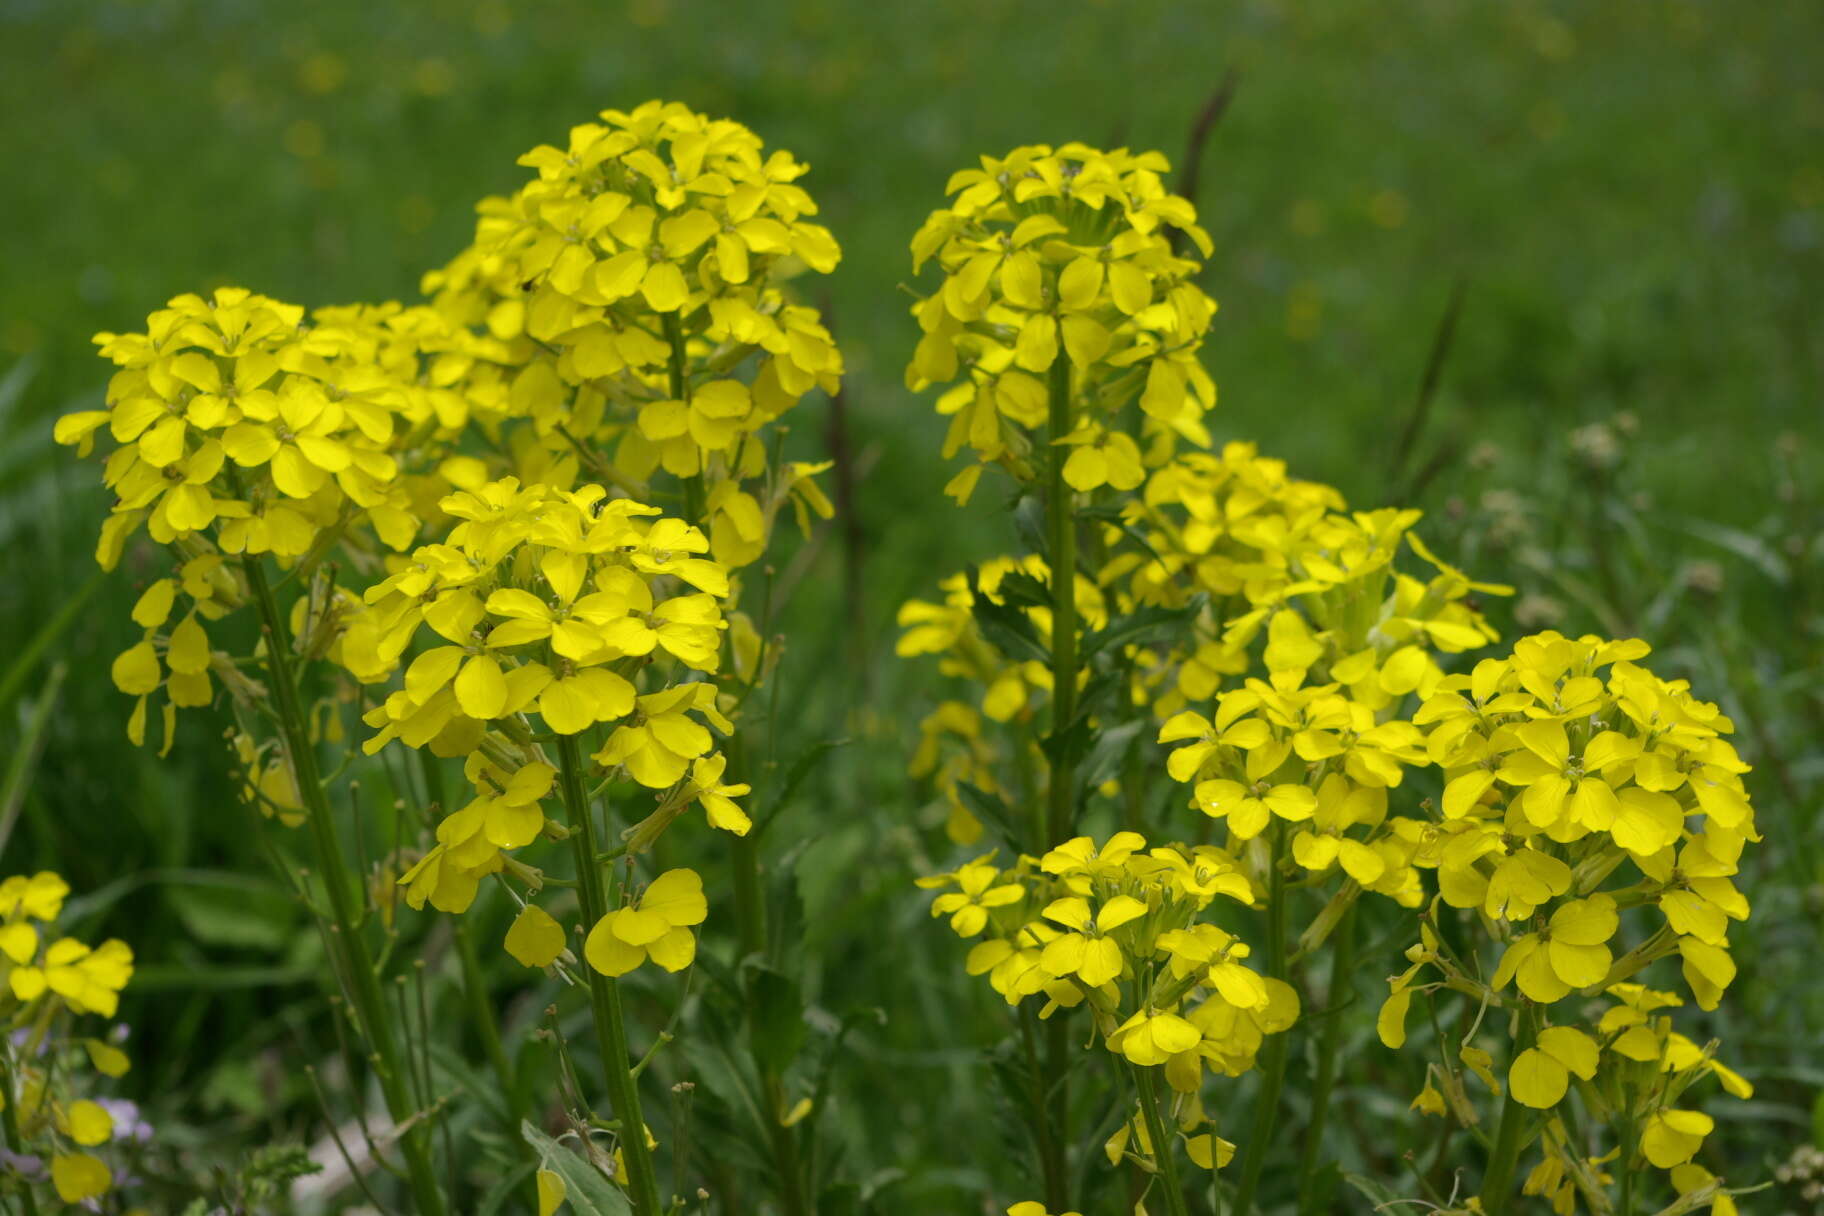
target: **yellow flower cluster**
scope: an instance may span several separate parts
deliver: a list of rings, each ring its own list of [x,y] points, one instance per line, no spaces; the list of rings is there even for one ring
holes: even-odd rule
[[[628,499],[610,499],[599,485],[567,491],[507,479],[446,497],[441,508],[460,521],[443,543],[424,546],[366,594],[367,627],[344,637],[344,659],[363,669],[396,665],[421,632],[435,638],[406,665],[401,686],[364,715],[377,732],[362,745],[370,754],[394,740],[444,756],[461,756],[476,796],[437,825],[437,844],[403,876],[408,902],[460,913],[473,901],[479,879],[506,866],[505,852],[525,846],[548,830],[542,804],[553,795],[558,769],[538,739],[607,729],[595,762],[662,793],[660,813],[673,817],[698,800],[717,827],[745,833],[749,822],[730,797],[747,791],[720,784],[721,762],[704,721],[727,733],[712,683],[678,680],[686,671],[714,672],[718,666],[728,577],[722,566],[701,556],[708,544],[701,531]]]
[[[1735,975],[1727,934],[1730,921],[1747,919],[1750,904],[1732,882],[1745,844],[1760,838],[1740,778],[1747,768],[1725,737],[1733,726],[1715,705],[1694,699],[1686,682],[1662,680],[1635,662],[1649,651],[1645,643],[1547,633],[1520,640],[1507,658],[1481,660],[1468,675],[1446,677],[1414,719],[1429,730],[1425,749],[1447,777],[1441,805],[1414,864],[1435,870],[1440,903],[1478,912],[1505,945],[1486,988],[1427,928],[1381,1014],[1382,1038],[1394,1046],[1403,1040],[1404,1014],[1415,992],[1448,986],[1496,1000],[1513,984],[1521,1032],[1507,1080],[1513,1099],[1533,1109],[1552,1110],[1565,1100],[1575,1077],[1587,1106],[1636,1137],[1621,1149],[1669,1171],[1681,1193],[1714,1181],[1687,1166],[1713,1121],[1674,1103],[1691,1081],[1714,1074],[1734,1097],[1748,1097],[1748,1084],[1653,1013],[1682,1001],[1630,980],[1661,958],[1679,957],[1684,981],[1700,1007],[1712,1010]],[[1543,1139],[1544,1158],[1528,1185],[1571,1210],[1577,1182],[1593,1167],[1568,1153],[1561,1134]],[[1620,1001],[1581,1027],[1571,999],[1606,994]],[[1632,946],[1616,953],[1629,920],[1642,922]],[[1418,983],[1426,967],[1441,978]]]
[[[303,309],[237,288],[219,288],[210,298],[182,295],[149,317],[145,333],[96,335],[103,354],[120,367],[107,388],[108,409],[79,411],[57,421],[54,438],[87,454],[102,427],[117,445],[105,461],[103,479],[117,498],[95,554],[103,568],[115,568],[129,539],[142,528],[177,557],[175,575],[152,582],[132,611],[145,639],[118,656],[111,671],[117,687],[137,699],[128,734],[136,744],[144,742],[148,700],[163,691],[166,748],[171,744],[173,709],[210,704],[217,680],[234,684],[232,668],[213,651],[204,622],[219,621],[248,598],[230,558],[270,554],[284,562],[298,561],[324,541],[339,542],[354,561],[372,563],[375,552],[407,548],[421,526],[399,472],[409,380],[374,362],[369,343],[348,326],[319,317],[306,324]]]
[[[59,875],[47,871],[0,880],[0,1002],[0,1025],[10,1029],[0,1040],[0,1110],[5,1114],[9,1137],[19,1137],[15,1156],[9,1169],[16,1185],[32,1186],[28,1163],[48,1156],[50,1180],[60,1201],[78,1205],[102,1196],[115,1185],[114,1171],[102,1158],[86,1150],[105,1146],[118,1133],[108,1108],[85,1095],[84,1063],[107,1077],[119,1077],[130,1067],[127,1055],[111,1042],[71,1033],[70,1022],[82,1014],[111,1018],[133,970],[133,953],[126,943],[113,938],[94,948],[71,937],[51,938],[48,932],[71,889]]]
[[[1029,146],[953,175],[946,190],[955,200],[929,217],[912,241],[914,273],[929,259],[942,270],[943,284],[913,308],[923,335],[906,376],[912,390],[956,382],[939,396],[938,411],[952,418],[944,449],[947,458],[969,445],[980,462],[1000,462],[1022,479],[1034,450],[1031,434],[1047,424],[1047,375],[1075,376],[1078,396],[1091,406],[1067,433],[1050,439],[1071,449],[1064,477],[1083,492],[1107,485],[1130,491],[1145,479],[1141,445],[1114,421],[1127,405],[1138,402],[1149,463],[1161,464],[1181,437],[1201,446],[1210,441],[1201,416],[1215,404],[1215,387],[1196,357],[1216,305],[1193,281],[1201,263],[1173,253],[1172,233],[1184,234],[1207,257],[1212,247],[1189,202],[1166,191],[1162,176],[1170,167],[1159,153],[1104,152],[1074,142],[1061,147]],[[979,462],[953,480],[948,492],[966,501],[980,476]]]
[[[1251,948],[1207,918],[1218,896],[1244,905],[1256,902],[1256,890],[1232,856],[1213,846],[1148,848],[1140,834],[1121,831],[1100,844],[1085,835],[1036,857],[1024,856],[1004,871],[987,854],[949,873],[918,879],[919,887],[942,890],[930,909],[964,939],[987,935],[970,949],[965,966],[970,975],[983,975],[1009,1005],[1042,996],[1041,1020],[1064,1008],[1087,1007],[1106,1048],[1138,1067],[1159,1067],[1175,1095],[1171,1113],[1193,1160],[1210,1169],[1217,1154],[1231,1152],[1200,1129],[1208,1122],[1198,1094],[1206,1071],[1237,1077],[1251,1068],[1266,1036],[1284,1031],[1298,1018],[1299,997],[1288,984],[1259,975],[1247,962]],[[1124,1132],[1110,1154],[1117,1161],[1127,1142]]]
[[[1547,633],[1521,640],[1508,660],[1483,660],[1470,675],[1448,679],[1416,718],[1431,728],[1426,747],[1449,777],[1434,847],[1441,896],[1454,907],[1481,907],[1489,917],[1524,923],[1542,907],[1567,921],[1512,940],[1495,987],[1515,978],[1527,998],[1548,1003],[1601,980],[1608,963],[1587,952],[1573,959],[1564,942],[1594,951],[1614,933],[1615,908],[1590,902],[1599,883],[1612,874],[1639,878],[1623,898],[1658,909],[1664,926],[1638,967],[1668,953],[1680,955],[1684,977],[1701,1008],[1713,1009],[1735,973],[1726,938],[1729,921],[1747,918],[1749,903],[1731,882],[1745,843],[1759,839],[1740,777],[1748,769],[1724,736],[1734,728],[1713,704],[1695,700],[1684,682],[1665,682],[1633,662],[1648,652],[1644,641],[1613,642]]]
[[[511,197],[483,200],[472,245],[423,280],[426,302],[303,309],[237,288],[180,297],[149,317],[144,333],[98,335],[103,354],[118,365],[104,408],[60,419],[55,438],[87,453],[100,431],[115,442],[103,474],[118,500],[97,551],[110,569],[140,526],[175,559],[133,609],[145,637],[114,662],[114,683],[137,699],[128,735],[143,744],[149,705],[162,700],[168,749],[175,708],[209,705],[224,688],[241,718],[233,742],[247,800],[290,825],[306,822],[317,794],[297,776],[299,736],[263,737],[258,711],[284,690],[306,702],[310,743],[342,739],[341,707],[358,702],[370,727],[369,754],[394,739],[462,762],[474,795],[436,824],[434,843],[401,879],[411,905],[466,909],[483,876],[507,871],[536,891],[540,875],[510,855],[540,836],[565,835],[543,812],[559,790],[553,740],[589,733],[597,775],[625,777],[659,793],[657,807],[627,834],[625,852],[639,853],[693,803],[724,831],[750,827],[710,731],[730,732],[738,700],[691,674],[731,669],[751,689],[774,659],[735,604],[731,572],[759,559],[782,510],[806,527],[832,510],[813,478],[825,466],[779,461],[772,426],[806,391],[838,387],[842,358],[816,312],[791,297],[792,277],[834,269],[841,253],[799,181],[807,167],[738,124],[656,101],[573,128],[564,147],[539,146],[520,160],[535,175]],[[301,589],[289,608],[288,691],[252,677],[248,658],[211,639],[213,622],[270,595],[262,557]],[[513,946],[546,966],[563,947],[527,910]],[[677,938],[643,938],[612,939],[662,962],[682,957]],[[649,501],[682,501],[663,516]]]
[[[952,887],[932,907],[964,937],[987,933],[967,962],[1011,1002],[1044,992],[1045,1015],[1087,1002],[1107,1044],[1136,1064],[1177,1059],[1206,1040],[1186,1014],[1118,996],[1181,941],[1227,951],[1233,940],[1214,925],[1162,927],[1161,859],[1220,858],[1241,902],[1263,906],[1284,958],[1283,921],[1293,885],[1325,900],[1315,920],[1295,927],[1301,958],[1320,947],[1367,890],[1417,914],[1421,938],[1381,1015],[1382,1038],[1398,1047],[1414,994],[1455,990],[1512,1012],[1516,1033],[1505,1087],[1496,1084],[1492,1057],[1467,1046],[1415,1106],[1475,1123],[1460,1082],[1466,1068],[1523,1107],[1550,1111],[1578,1084],[1588,1106],[1686,1195],[1719,1182],[1690,1163],[1708,1117],[1672,1105],[1682,1085],[1721,1066],[1659,1023],[1650,1044],[1635,975],[1673,955],[1698,1006],[1712,1010],[1735,973],[1726,933],[1749,909],[1733,880],[1744,844],[1757,838],[1726,716],[1638,665],[1646,644],[1538,635],[1457,675],[1455,658],[1498,641],[1474,597],[1512,593],[1447,564],[1417,536],[1417,510],[1350,510],[1335,489],[1299,480],[1243,442],[1210,452],[1201,420],[1215,395],[1195,356],[1213,307],[1190,279],[1199,264],[1175,253],[1170,229],[1208,254],[1189,205],[1164,194],[1162,158],[1071,147],[1023,149],[952,178],[953,204],[934,213],[913,241],[914,266],[935,258],[944,281],[913,309],[924,334],[906,377],[913,389],[945,384],[938,409],[953,418],[944,454],[970,446],[979,458],[947,491],[966,500],[985,464],[1000,464],[1019,486],[1015,515],[1038,554],[999,558],[942,582],[943,601],[904,604],[899,654],[938,656],[940,673],[968,688],[925,718],[910,772],[936,787],[954,841],[972,845],[990,827],[1017,849],[1019,807],[1058,806],[1060,773],[1083,784],[1060,800],[1073,816],[1116,807],[1127,824],[1147,824],[1153,774],[1162,767],[1223,847],[1122,848],[1104,887],[1050,889],[1056,847],[1001,872],[985,857],[931,881]],[[1597,1186],[1601,1163],[1578,1159],[1559,1122],[1535,1130],[1543,1160],[1526,1186],[1562,1205]],[[1453,910],[1476,916],[1499,953],[1485,967],[1456,933],[1447,946],[1435,922]],[[1547,1006],[1606,993],[1624,1001],[1597,1028]],[[1138,1118],[1119,1132],[1110,1159],[1149,1136]],[[1412,793],[1414,772],[1442,781],[1437,804]],[[1068,602],[1052,584],[1060,556],[1074,582]],[[1026,508],[1043,501],[1047,532],[1041,539]],[[1071,638],[1054,626],[1073,603]],[[1618,946],[1624,920],[1642,929]]]
[[[583,461],[588,472],[637,494],[656,471],[701,481],[702,517],[717,560],[736,568],[757,560],[783,503],[828,517],[831,507],[808,478],[823,466],[788,465],[770,472],[762,430],[815,386],[834,392],[842,371],[841,356],[815,310],[790,300],[783,283],[806,268],[827,274],[841,255],[828,230],[810,220],[817,206],[797,182],[807,168],[782,149],[765,155],[760,138],[738,122],[709,119],[678,104],[651,103],[572,128],[567,147],[541,146],[520,159],[539,175],[510,198],[484,201],[473,245],[424,282],[443,318],[487,337],[481,357],[457,352],[446,366],[451,385],[462,392],[471,378],[499,411],[532,421],[538,442],[553,463]]]

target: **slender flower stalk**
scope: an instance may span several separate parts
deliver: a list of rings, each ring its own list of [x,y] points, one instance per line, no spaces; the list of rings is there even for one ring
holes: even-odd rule
[[[20,1155],[27,1150],[18,1124],[19,1092],[9,1062],[10,1048],[0,1044],[0,1124],[4,1129],[6,1147],[11,1154]],[[24,1183],[21,1189],[25,1216],[38,1216],[39,1209],[30,1183]]]
[[[1051,721],[1053,737],[1048,790],[1048,813],[1040,845],[1046,849],[1060,844],[1072,834],[1075,818],[1076,756],[1066,737],[1076,716],[1078,615],[1075,601],[1077,527],[1074,509],[1074,493],[1064,478],[1066,450],[1060,443],[1075,430],[1069,360],[1058,357],[1050,367],[1048,381],[1048,435],[1052,444],[1048,454],[1047,506],[1049,527],[1052,609],[1051,648],[1053,692]]]
[[[663,1210],[658,1192],[655,1169],[646,1140],[646,1129],[626,1035],[617,981],[590,967],[589,974],[592,1013],[612,1108],[620,1124],[620,1148],[627,1166],[627,1181],[637,1216],[659,1216]],[[558,740],[560,793],[568,820],[578,876],[578,891],[585,924],[598,925],[609,912],[597,855],[596,836],[590,802],[585,789],[583,759],[575,735],[565,735]]]
[[[1152,1070],[1132,1067],[1139,1102],[1157,1169],[1156,1182],[1163,1191],[1166,1208],[1170,1216],[1189,1216],[1183,1189],[1179,1178],[1175,1150],[1175,1135],[1170,1132],[1161,1115],[1156,1082]]]
[[[418,1211],[435,1216],[446,1209],[430,1156],[430,1130],[410,1099],[400,1040],[369,949],[342,847],[337,836],[307,720],[298,700],[298,688],[291,660],[292,641],[259,557],[245,554],[241,564],[261,622],[272,704],[312,836],[335,930],[326,945],[343,960],[338,970],[349,979],[360,1029],[376,1059],[376,1074],[392,1120],[403,1129],[400,1141]]]
[[[1352,903],[1343,915],[1331,938],[1333,950],[1324,1025],[1318,1044],[1317,1070],[1311,1086],[1310,1111],[1297,1172],[1300,1216],[1321,1216],[1324,1199],[1318,1187],[1325,1129],[1338,1069],[1338,1057],[1352,985],[1351,976],[1355,958],[1356,904]]]
[[[1262,1079],[1256,1095],[1235,1196],[1234,1212],[1251,1213],[1268,1152],[1274,1143],[1287,1064],[1289,1035],[1274,1036],[1263,1049]],[[1266,975],[1284,983],[1287,979],[1287,901],[1284,864],[1285,824],[1276,822],[1272,827],[1267,902]]]

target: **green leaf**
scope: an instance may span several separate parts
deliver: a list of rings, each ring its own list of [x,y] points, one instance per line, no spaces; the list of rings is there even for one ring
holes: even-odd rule
[[[1113,619],[1102,629],[1091,632],[1084,637],[1081,648],[1083,661],[1104,650],[1121,648],[1130,645],[1146,645],[1155,642],[1181,640],[1190,633],[1193,623],[1205,607],[1208,598],[1198,594],[1187,604],[1179,608],[1145,607],[1131,614]]]
[[[494,1216],[505,1208],[516,1192],[531,1190],[531,1178],[536,1168],[535,1162],[519,1162],[509,1169],[483,1197],[476,1211],[476,1216]]]
[[[1036,494],[1021,494],[1012,502],[1010,511],[1016,534],[1029,553],[1046,554],[1050,547],[1047,529],[1047,519],[1044,504]]]
[[[754,831],[757,839],[765,831],[789,802],[799,787],[823,759],[835,750],[848,744],[847,737],[816,741],[797,757],[777,793],[770,796],[765,811],[757,816]]]
[[[631,1216],[633,1209],[626,1198],[601,1170],[577,1151],[555,1140],[527,1121],[521,1121],[521,1135],[540,1155],[542,1168],[550,1169],[563,1180],[569,1210],[579,1216]]]
[[[1052,603],[1051,591],[1046,585],[1025,571],[1016,569],[1004,574],[997,588],[997,594],[1008,604],[1017,606],[1050,607]]]
[[[1761,538],[1742,530],[1705,520],[1691,519],[1683,524],[1684,530],[1690,535],[1723,548],[1753,565],[1778,586],[1786,586],[1790,581],[1790,569],[1786,560]]]
[[[1348,1184],[1373,1202],[1377,1211],[1392,1205],[1397,1205],[1410,1202],[1407,1198],[1397,1194],[1377,1180],[1358,1174],[1346,1172],[1341,1176]]]
[[[965,571],[972,596],[972,614],[985,639],[1006,657],[1017,661],[1034,660],[1043,663],[1050,663],[1050,652],[1040,641],[1033,623],[1024,611],[1007,604],[993,602],[980,590],[978,569],[972,565]]]
[[[167,889],[168,900],[193,939],[207,945],[253,949],[272,954],[285,947],[295,931],[298,908],[288,895],[276,887],[261,891],[210,886],[173,887]]]
[[[81,615],[88,601],[103,583],[107,572],[97,571],[60,606],[57,612],[22,645],[13,652],[13,657],[4,674],[0,676],[0,711],[4,711],[17,696],[31,670],[42,656]]]
[[[0,854],[4,850],[23,805],[28,787],[40,755],[51,711],[57,700],[67,670],[62,661],[54,665],[42,691],[25,724],[22,736],[14,747],[0,790]],[[0,695],[0,713],[5,711],[5,697]]]
[[[970,783],[958,781],[954,788],[971,813],[991,828],[1016,855],[1020,852],[1019,835],[1014,829],[1005,802]]]
[[[1096,738],[1081,767],[1079,775],[1084,785],[1092,789],[1116,775],[1131,745],[1148,723],[1139,719],[1105,727]]]
[[[753,1054],[762,1068],[781,1074],[796,1057],[806,1033],[801,996],[796,982],[783,973],[757,960],[751,960],[745,965],[749,1034]]]

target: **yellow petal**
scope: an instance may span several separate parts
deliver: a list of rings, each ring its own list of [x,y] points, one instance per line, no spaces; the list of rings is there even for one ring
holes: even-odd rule
[[[207,670],[210,659],[208,638],[193,612],[186,617],[171,633],[165,661],[175,673],[194,674]]]
[[[1377,1017],[1377,1032],[1384,1045],[1391,1049],[1401,1048],[1406,1040],[1405,1020],[1409,1011],[1413,990],[1409,988],[1403,988],[1392,993],[1382,1006]]]
[[[1558,1103],[1568,1090],[1568,1074],[1563,1064],[1538,1048],[1529,1048],[1514,1061],[1509,1074],[1509,1083],[1513,1097],[1522,1104],[1538,1109],[1547,1109]]]
[[[565,937],[562,926],[538,905],[528,904],[517,917],[506,936],[505,947],[508,953],[523,965],[529,967],[544,967],[550,965],[563,950]]]
[[[101,1196],[107,1191],[111,1183],[111,1172],[105,1164],[91,1154],[80,1153],[54,1156],[51,1166],[52,1179],[57,1195],[66,1203],[78,1203]]]
[[[157,688],[161,678],[161,670],[154,646],[149,641],[140,643],[117,656],[110,669],[114,684],[124,693],[136,696],[148,694]]]
[[[700,876],[690,869],[674,869],[664,873],[654,880],[641,897],[639,903],[640,909],[660,915],[668,925],[683,926],[700,924],[707,916],[707,905],[703,893]]]
[[[690,965],[695,955],[696,943],[694,935],[686,928],[679,927],[673,929],[646,948],[652,960],[667,971],[676,972]]]
[[[594,970],[606,976],[617,977],[632,971],[645,961],[646,952],[643,948],[625,943],[611,931],[610,925],[613,918],[611,914],[602,918],[585,938],[584,957]]]
[[[71,1105],[65,1115],[65,1123],[68,1135],[79,1144],[89,1148],[108,1142],[113,1136],[113,1120],[105,1108],[91,1100],[79,1100]]]
[[[475,719],[486,721],[500,716],[506,704],[508,693],[506,680],[497,662],[489,655],[476,655],[469,659],[456,678],[455,689],[458,702],[464,714]]]
[[[565,1183],[556,1172],[546,1169],[539,1169],[536,1174],[539,1216],[552,1216],[565,1201],[567,1194]]]

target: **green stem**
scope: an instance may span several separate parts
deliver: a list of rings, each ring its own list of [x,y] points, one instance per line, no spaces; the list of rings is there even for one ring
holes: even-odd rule
[[[8,1047],[0,1046],[0,1101],[4,1104],[0,1111],[7,1148],[12,1154],[21,1155],[25,1152],[25,1144],[17,1122],[18,1097],[19,1091],[15,1088]],[[19,1174],[25,1216],[38,1216],[38,1209],[31,1183]]]
[[[1519,1156],[1523,1146],[1523,1129],[1529,1118],[1527,1110],[1515,1097],[1510,1084],[1503,1106],[1480,1195],[1487,1216],[1505,1216],[1511,1200]],[[1521,1011],[1519,1032],[1513,1047],[1516,1056],[1530,1047],[1534,1036],[1534,1021],[1530,1000]]]
[[[1243,1159],[1232,1213],[1236,1216],[1249,1216],[1276,1126],[1288,1058],[1288,1030],[1270,1037],[1262,1049],[1261,1084],[1255,1100],[1250,1137],[1243,1151]],[[1267,915],[1266,970],[1270,977],[1284,981],[1287,977],[1287,903],[1283,864],[1285,841],[1284,823],[1275,821],[1271,827],[1271,853]]]
[[[1069,839],[1076,822],[1076,758],[1062,740],[1077,712],[1077,522],[1070,487],[1064,484],[1064,449],[1056,444],[1074,429],[1070,393],[1070,360],[1060,354],[1051,366],[1048,388],[1050,409],[1045,432],[1052,442],[1045,454],[1046,481],[1045,512],[1051,550],[1046,562],[1051,568],[1051,731],[1054,745],[1048,757],[1050,769],[1045,808],[1033,808],[1035,851],[1042,853]],[[1043,1154],[1047,1206],[1068,1208],[1070,1184],[1062,1146],[1070,1143],[1070,1025],[1063,1015],[1051,1019],[1045,1031],[1045,1068],[1052,1081],[1051,1097],[1037,1113],[1049,1126],[1052,1152]]]
[[[765,1101],[781,1187],[780,1199],[786,1216],[809,1216],[811,1209],[806,1205],[796,1129],[785,1125],[784,1087],[780,1078],[769,1070],[764,1077]]]
[[[531,1147],[519,1136],[518,1129],[526,1114],[526,1103],[516,1082],[515,1071],[505,1049],[496,1009],[489,996],[486,978],[474,941],[474,922],[465,916],[456,918],[454,933],[464,992],[477,1033],[497,1077],[508,1113],[508,1134],[528,1158],[534,1155]],[[428,802],[435,807],[448,811],[447,797],[440,760],[427,751],[420,751],[419,758]]]
[[[486,1054],[501,1086],[515,1138],[525,1111],[513,1067],[505,1049],[496,1011],[488,993],[485,977],[471,933],[471,923],[465,918],[460,918],[454,930],[462,974],[464,993]]]
[[[753,828],[747,835],[733,837],[731,842],[732,878],[734,890],[737,938],[741,957],[767,952],[765,907],[758,855],[758,841]],[[724,781],[733,784],[747,783],[746,751],[740,734],[735,734],[728,739],[726,747],[728,766]]]
[[[1018,1013],[1026,1061],[1031,1083],[1034,1125],[1033,1130],[1036,1139],[1047,1209],[1062,1211],[1068,1207],[1068,1186],[1066,1158],[1060,1142],[1054,1134],[1044,1072],[1040,1065],[1033,1025],[1034,1017],[1029,1008],[1023,1006]]]
[[[1074,595],[1076,570],[1076,530],[1073,495],[1063,478],[1066,450],[1056,443],[1074,430],[1069,361],[1060,354],[1050,369],[1049,386],[1048,516],[1052,599],[1051,643],[1053,688],[1051,725],[1054,740],[1048,796],[1049,812],[1045,834],[1039,842],[1041,852],[1068,839],[1074,826],[1075,757],[1062,738],[1076,715],[1077,653],[1077,614]]]
[[[612,1108],[620,1124],[620,1145],[627,1168],[627,1181],[638,1216],[662,1216],[654,1167],[645,1136],[645,1125],[631,1065],[617,983],[588,966],[592,1011]],[[593,819],[583,781],[583,764],[577,737],[568,734],[559,738],[561,795],[567,815],[578,874],[580,900],[586,929],[592,929],[608,912],[598,863]]]
[[[1635,1128],[1633,1119],[1628,1119],[1621,1142],[1623,1146],[1623,1155],[1620,1162],[1621,1174],[1618,1216],[1635,1216],[1636,1207],[1635,1194],[1635,1164],[1632,1158]]]
[[[425,1216],[440,1216],[446,1206],[429,1156],[429,1125],[416,1120],[399,1042],[362,927],[341,845],[336,832],[292,666],[290,636],[259,557],[247,553],[241,562],[261,617],[273,706],[313,840],[336,929],[327,944],[332,954],[340,953],[363,1034],[377,1059],[375,1070],[388,1110],[396,1126],[410,1124],[399,1138],[417,1208]]]
[[[1319,1044],[1318,1064],[1311,1095],[1311,1110],[1297,1176],[1299,1180],[1299,1211],[1302,1216],[1321,1216],[1324,1198],[1316,1184],[1328,1109],[1336,1077],[1336,1065],[1344,1021],[1342,1011],[1350,991],[1355,949],[1355,905],[1351,904],[1335,930],[1331,972],[1327,995],[1326,1023]]]
[[[1150,1068],[1131,1066],[1135,1078],[1139,1101],[1160,1182],[1165,1192],[1166,1207],[1171,1216],[1189,1216],[1178,1173],[1173,1141],[1175,1136],[1169,1137],[1159,1109],[1155,1079]]]

